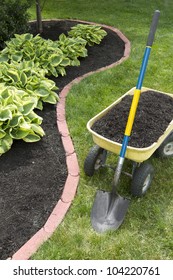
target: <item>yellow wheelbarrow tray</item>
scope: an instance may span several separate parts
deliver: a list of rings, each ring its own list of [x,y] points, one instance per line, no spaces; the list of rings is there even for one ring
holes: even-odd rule
[[[120,143],[112,141],[111,140],[106,138],[92,130],[92,127],[95,122],[100,119],[105,115],[115,106],[127,95],[134,95],[135,87],[131,89],[123,95],[113,103],[105,109],[88,121],[87,126],[88,131],[92,134],[92,136],[94,143],[98,145],[100,147],[106,150],[114,153],[118,155],[119,155],[122,145]],[[151,145],[147,147],[143,148],[139,148],[133,147],[129,145],[127,147],[125,158],[126,158],[139,163],[145,161],[151,157],[152,155],[159,147],[167,137],[173,130],[173,119],[169,124],[164,132],[158,139],[158,140]],[[145,87],[141,87],[141,93],[149,90],[155,92],[171,96],[173,99],[173,94],[159,91],[157,90]]]

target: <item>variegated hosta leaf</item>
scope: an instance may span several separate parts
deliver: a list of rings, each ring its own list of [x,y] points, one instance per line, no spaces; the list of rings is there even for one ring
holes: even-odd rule
[[[6,71],[6,75],[12,79],[12,82],[13,80],[16,84],[20,79],[20,77],[17,71],[11,70],[10,69]]]
[[[34,101],[31,100],[29,101],[24,101],[23,103],[23,107],[22,114],[25,116],[32,112],[36,106],[37,102],[37,100],[32,100]]]
[[[49,59],[49,63],[53,66],[55,67],[59,65],[63,59],[62,55],[60,56],[61,55],[52,54]]]
[[[29,119],[27,120],[31,123],[33,123],[41,125],[43,118],[39,116],[33,111],[31,112],[26,116],[25,115],[25,119]]]
[[[37,124],[32,123],[31,126],[31,128],[34,132],[42,137],[46,134],[45,133],[41,126],[40,126]]]
[[[4,130],[0,129],[0,139],[2,139],[6,134],[6,132]]]
[[[49,94],[49,89],[45,88],[47,87],[40,86],[35,92],[36,92],[37,96],[42,97],[47,97]]]
[[[26,142],[38,142],[40,140],[40,136],[34,133],[30,133],[25,137],[22,139]]]
[[[29,129],[16,128],[12,128],[11,130],[10,128],[9,135],[10,135],[12,139],[22,139],[28,135],[29,131]]]
[[[9,127],[15,127],[20,125],[20,124],[23,120],[24,119],[22,114],[16,113],[17,114],[13,114],[13,117],[10,121],[9,119],[8,126]]]
[[[2,154],[8,151],[8,149],[9,151],[13,143],[13,139],[11,138],[9,134],[7,134],[2,138],[0,140],[0,154]]]
[[[0,121],[2,121],[11,120],[12,118],[12,114],[10,110],[8,109],[1,109],[0,107]]]
[[[54,104],[58,101],[57,96],[52,94],[49,94],[47,97],[43,98],[43,101],[47,103]]]

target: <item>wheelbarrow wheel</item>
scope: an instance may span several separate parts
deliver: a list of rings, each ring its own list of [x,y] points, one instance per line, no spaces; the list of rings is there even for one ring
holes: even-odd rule
[[[155,152],[155,156],[157,157],[164,158],[173,156],[173,131],[172,133],[167,136],[167,137],[160,146]]]
[[[96,170],[97,170],[105,163],[106,159],[106,154],[107,154],[106,150],[105,150],[97,145],[94,145],[90,150],[87,157],[86,158],[84,164],[84,170],[86,175],[89,176],[93,176],[95,171]]]
[[[152,180],[154,175],[154,169],[152,165],[148,163],[145,162],[140,165],[140,166],[135,169],[131,184],[131,194],[136,197],[140,197],[144,195],[150,186]]]

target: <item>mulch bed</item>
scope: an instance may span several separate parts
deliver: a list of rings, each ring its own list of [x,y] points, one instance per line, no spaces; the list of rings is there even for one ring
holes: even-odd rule
[[[158,138],[162,135],[173,118],[173,98],[167,95],[154,91],[149,90],[142,93],[139,102],[135,118],[130,140],[129,145],[133,147],[140,148],[148,147],[149,146],[158,140]],[[107,139],[120,143],[122,143],[124,133],[128,116],[128,115],[132,100],[132,96],[127,95],[115,106],[105,115],[94,123],[91,129],[100,135],[101,135]]]
[[[1,176],[0,191],[0,259],[5,259],[13,254],[42,227],[45,223],[57,202],[61,196],[67,176],[66,158],[57,127],[56,120],[56,106],[46,104],[42,112],[36,112],[43,117],[43,124],[42,126],[46,133],[42,140],[36,143],[26,143],[22,141],[15,141],[11,150],[1,156],[0,161],[0,172]],[[81,60],[81,66],[77,67],[68,67],[66,77],[52,78],[56,83],[60,90],[73,79],[86,73],[95,70],[113,63],[119,60],[124,55],[124,42],[113,32],[106,28],[108,34],[103,40],[101,44],[88,48],[88,57]],[[56,40],[61,33],[66,33],[76,22],[68,20],[43,22],[43,32],[42,37]],[[34,35],[35,23],[31,23],[31,31]]]

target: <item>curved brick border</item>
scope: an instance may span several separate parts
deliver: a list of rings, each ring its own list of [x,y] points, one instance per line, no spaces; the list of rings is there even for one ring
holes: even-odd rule
[[[15,260],[28,260],[47,239],[50,238],[53,233],[58,226],[62,221],[70,206],[75,196],[77,189],[79,181],[79,167],[77,157],[70,135],[66,121],[65,114],[65,105],[66,97],[73,84],[78,83],[83,79],[93,73],[102,71],[115,66],[121,63],[129,57],[130,53],[130,43],[128,39],[117,29],[113,27],[102,24],[98,24],[111,30],[116,33],[123,40],[125,44],[125,48],[124,55],[119,61],[110,65],[99,69],[95,71],[88,72],[82,76],[75,79],[70,83],[64,87],[60,94],[60,99],[57,105],[57,126],[60,133],[63,145],[65,151],[68,174],[62,195],[60,199],[53,210],[45,224],[38,232],[25,243],[10,259]],[[78,20],[73,20],[73,21],[90,24],[97,24],[97,23]],[[53,21],[57,19],[51,19],[53,20],[45,20],[48,21]],[[59,19],[57,20],[61,21],[67,19]]]

